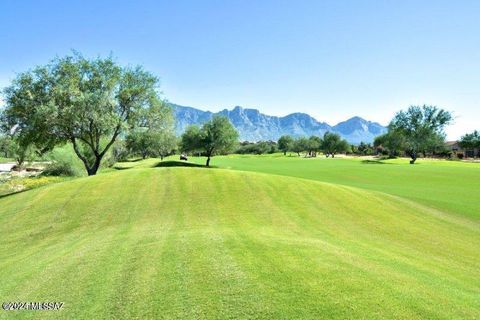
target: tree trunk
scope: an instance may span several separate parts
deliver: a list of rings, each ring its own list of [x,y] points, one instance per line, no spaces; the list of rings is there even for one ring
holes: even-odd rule
[[[335,156],[335,154],[334,153],[331,154],[332,156],[333,159]]]
[[[209,167],[210,160],[210,156],[207,157],[206,166]]]
[[[90,176],[96,175],[97,172],[100,167],[101,162],[102,158],[101,156],[97,156],[93,165],[90,168],[86,163],[85,166],[89,177]]]
[[[411,157],[412,161],[411,159],[410,164],[414,164],[417,158],[417,156],[415,152],[413,152],[411,153]]]
[[[287,151],[284,151],[284,156],[286,156]]]
[[[16,160],[17,166],[21,169],[23,167],[24,163],[24,158],[20,157],[17,157]]]

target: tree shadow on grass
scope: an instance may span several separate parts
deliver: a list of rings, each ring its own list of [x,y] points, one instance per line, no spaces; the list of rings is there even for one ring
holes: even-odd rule
[[[125,170],[133,168],[134,167],[124,167],[118,166],[114,166],[111,168],[118,170]]]
[[[362,164],[393,164],[391,163],[384,162],[381,160],[372,160],[368,159],[370,160],[361,160]]]
[[[2,194],[0,195],[0,199],[1,199],[12,196],[16,194],[22,193],[26,191],[30,190],[32,189],[22,189],[24,190],[17,191],[13,191],[8,193]]]
[[[200,164],[188,162],[178,161],[173,160],[170,160],[166,161],[162,161],[153,166],[154,167],[193,167],[204,168],[208,168],[207,166]],[[212,168],[212,166],[209,167]]]
[[[146,159],[140,158],[135,158],[133,159],[128,159],[121,162],[136,162],[141,161]]]
[[[111,168],[118,170],[124,170],[133,168],[136,166],[121,166],[121,163],[125,163],[123,164],[129,163],[133,163],[138,162],[143,160],[145,159],[140,158],[136,158],[134,159],[130,159],[124,160],[120,162],[119,162]]]

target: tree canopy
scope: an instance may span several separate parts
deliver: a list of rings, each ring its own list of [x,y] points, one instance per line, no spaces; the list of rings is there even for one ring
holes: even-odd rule
[[[374,147],[381,147],[386,150],[391,158],[398,156],[401,151],[404,150],[405,140],[403,135],[395,133],[394,131],[388,131],[387,133],[377,136],[374,140]]]
[[[166,103],[156,103],[146,109],[141,117],[140,126],[134,130],[131,130],[126,139],[126,146],[130,153],[135,155],[139,155],[143,158],[160,156],[162,159],[166,156],[172,153],[175,148],[177,143],[174,131],[174,121],[171,109]]]
[[[286,153],[292,149],[294,140],[291,136],[287,135],[284,135],[280,137],[278,141],[278,149],[284,153],[285,156],[286,154]]]
[[[309,147],[309,141],[307,138],[303,137],[299,137],[294,140],[292,144],[291,151],[292,151],[298,154],[299,157],[300,155],[300,153],[307,150]]]
[[[320,151],[323,142],[321,138],[317,136],[313,136],[313,135],[309,137],[307,144],[307,148],[306,150],[310,156],[316,157],[318,151]]]
[[[443,144],[445,135],[444,128],[452,122],[452,116],[449,112],[434,106],[425,106],[411,106],[405,111],[401,111],[397,113],[388,126],[389,134],[400,136],[403,138],[403,148],[412,159],[410,162],[412,165],[416,161],[418,153],[438,147],[439,144]]]
[[[160,103],[157,91],[158,79],[141,67],[121,67],[111,57],[105,58],[88,59],[76,53],[62,58],[56,58],[48,64],[20,74],[14,79],[11,85],[4,90],[5,108],[2,113],[3,127],[5,131],[13,129],[21,145],[33,144],[43,152],[50,150],[56,145],[68,142],[72,144],[76,154],[82,161],[89,175],[95,175],[103,157],[118,137],[129,129],[138,125],[145,110]]]
[[[246,141],[240,143],[238,148],[235,151],[235,153],[240,154],[265,154],[269,153],[270,154],[275,153],[277,150],[278,152],[277,143],[273,141],[266,141],[250,142]]]
[[[10,136],[6,135],[1,135],[0,133],[0,157],[9,158],[14,156],[14,151],[13,153],[14,146],[14,142]]]
[[[462,136],[459,142],[459,144],[462,148],[469,149],[480,148],[480,134],[476,129],[474,132],[466,134]]]
[[[209,166],[211,157],[217,154],[227,153],[233,151],[238,141],[239,134],[227,118],[222,116],[214,116],[211,120],[203,124],[201,128],[194,126],[189,126],[182,136],[181,146],[183,151],[190,152],[200,151],[204,153],[207,158],[206,166]]]
[[[327,157],[331,155],[333,157],[332,158],[338,153],[347,151],[349,149],[349,145],[347,141],[343,139],[342,139],[340,135],[336,133],[326,132],[324,135],[322,145],[322,149]]]

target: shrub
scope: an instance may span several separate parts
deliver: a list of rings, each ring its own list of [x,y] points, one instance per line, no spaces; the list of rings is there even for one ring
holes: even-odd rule
[[[49,162],[42,174],[44,176],[80,176],[83,172],[83,164],[76,156],[71,145],[68,144],[61,147],[57,147],[45,157],[45,160],[49,161]]]
[[[54,161],[50,163],[49,163],[45,169],[42,174],[45,176],[74,176],[78,175],[78,174],[71,164],[66,161]]]

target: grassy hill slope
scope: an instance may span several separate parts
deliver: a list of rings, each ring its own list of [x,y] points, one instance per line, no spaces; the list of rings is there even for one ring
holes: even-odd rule
[[[415,166],[410,165],[408,159],[399,159],[382,161],[346,158],[330,159],[323,157],[306,159],[294,156],[290,157],[276,155],[250,156],[231,155],[227,156],[216,157],[212,160],[212,164],[221,168],[259,172],[291,176],[379,191],[399,196],[445,211],[480,221],[480,201],[477,196],[480,189],[480,163],[469,163],[452,161],[419,159]],[[200,163],[204,163],[205,159],[192,157],[191,160]]]
[[[66,306],[59,312],[0,312],[0,317],[35,317],[88,319],[109,317],[124,318],[267,318],[282,319],[305,318],[445,318],[480,318],[480,246],[479,225],[458,216],[446,214],[393,196],[296,178],[245,172],[196,168],[147,168],[124,170],[66,182],[0,198],[0,296],[3,301],[64,301]]]

